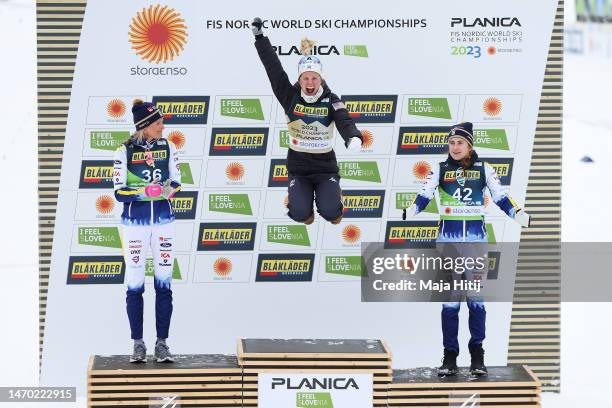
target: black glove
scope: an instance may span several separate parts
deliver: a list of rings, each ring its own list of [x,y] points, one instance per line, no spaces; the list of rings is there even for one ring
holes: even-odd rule
[[[257,17],[255,18],[254,18],[251,24],[251,29],[255,37],[258,38],[263,35],[263,30],[262,32],[263,24],[261,18]]]

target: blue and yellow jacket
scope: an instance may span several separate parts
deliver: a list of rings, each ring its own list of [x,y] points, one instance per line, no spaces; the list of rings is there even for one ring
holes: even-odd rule
[[[133,138],[117,148],[114,158],[114,169],[113,176],[115,199],[125,204],[121,218],[123,225],[139,225],[162,224],[174,221],[175,217],[170,201],[163,196],[155,197],[146,197],[145,192],[145,186],[155,182],[162,184],[168,180],[175,193],[181,189],[181,176],[178,156],[175,144],[165,139],[159,139],[148,143],[144,141],[140,145]]]
[[[418,194],[414,202],[418,215],[434,197],[434,192],[438,190],[440,201],[440,220],[438,238],[438,242],[449,241],[455,242],[460,241],[468,242],[486,241],[487,235],[484,222],[485,208],[485,189],[488,188],[495,204],[510,217],[514,218],[519,208],[502,185],[494,169],[489,163],[478,160],[478,155],[473,152],[470,166],[464,167],[449,156],[446,161],[440,163],[432,169],[422,190]]]

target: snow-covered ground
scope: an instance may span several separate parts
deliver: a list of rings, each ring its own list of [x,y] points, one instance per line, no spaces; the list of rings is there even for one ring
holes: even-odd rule
[[[0,386],[35,386],[38,382],[38,311],[37,260],[36,131],[35,4],[30,0],[0,0],[0,49],[3,59],[0,65],[0,107],[2,126],[0,157],[0,172],[3,176],[3,198],[0,202],[0,212],[3,216],[0,246],[4,260],[0,265],[1,288],[0,305],[0,349],[3,355],[0,367]],[[610,99],[612,92],[612,60],[568,55],[565,62],[565,106],[563,148],[563,241],[608,241],[610,217],[605,216],[608,201],[612,199],[607,183],[605,167],[612,152],[612,113]],[[562,391],[560,395],[544,394],[543,407],[571,408],[581,406],[612,407],[612,397],[608,391],[608,367],[612,366],[612,355],[609,344],[612,337],[612,303],[564,303],[562,309]],[[39,404],[0,404],[9,407],[43,406]],[[45,407],[68,407],[72,404],[44,404]],[[580,162],[585,155],[593,158],[593,163]],[[81,399],[73,407],[85,407],[85,400]]]

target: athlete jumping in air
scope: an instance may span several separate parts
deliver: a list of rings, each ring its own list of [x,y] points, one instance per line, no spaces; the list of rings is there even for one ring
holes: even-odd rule
[[[151,103],[135,100],[132,109],[136,131],[130,138],[117,149],[114,159],[114,187],[116,200],[125,203],[121,219],[123,227],[123,248],[126,267],[127,292],[126,296],[127,312],[134,344],[131,362],[146,362],[146,348],[143,338],[143,297],[145,277],[145,266],[147,251],[150,246],[153,254],[156,322],[157,338],[154,355],[157,362],[174,362],[173,358],[166,343],[173,308],[171,284],[174,255],[174,224],[175,216],[169,200],[181,187],[181,177],[177,152],[173,143],[161,137],[164,128],[162,112]]]
[[[313,43],[302,42],[302,56],[298,65],[298,83],[292,84],[269,40],[263,33],[263,21],[259,18],[255,18],[252,23],[252,31],[255,37],[255,46],[269,78],[274,94],[284,110],[290,135],[287,163],[289,184],[288,191],[288,214],[294,221],[310,224],[314,221],[313,200],[316,204],[318,213],[326,220],[336,225],[341,221],[343,210],[339,171],[334,150],[334,138],[333,129],[335,125],[343,139],[347,148],[357,151],[361,148],[362,138],[342,101],[331,91],[322,77],[322,64],[316,56],[308,55]]]
[[[487,243],[487,238],[484,219],[485,208],[484,203],[485,191],[487,187],[493,200],[498,207],[522,226],[529,227],[530,217],[525,211],[518,207],[502,186],[494,169],[489,163],[480,161],[473,147],[472,123],[467,122],[453,126],[448,136],[449,157],[435,166],[429,175],[426,184],[413,203],[405,212],[403,219],[413,217],[424,209],[434,197],[434,191],[438,190],[440,198],[440,219],[437,242],[454,242]],[[459,353],[458,335],[460,302],[444,303],[441,314],[444,351],[443,365],[437,370],[440,376],[455,375],[457,371],[456,359]],[[471,335],[469,346],[471,357],[470,371],[474,375],[487,375],[487,370],[484,361],[484,352],[482,345],[485,335],[486,312],[484,303],[476,298],[470,298],[469,293],[466,299],[469,310],[469,327]],[[469,281],[471,275],[477,275],[478,271],[466,269],[465,276]],[[467,250],[482,254],[476,245],[466,246]]]

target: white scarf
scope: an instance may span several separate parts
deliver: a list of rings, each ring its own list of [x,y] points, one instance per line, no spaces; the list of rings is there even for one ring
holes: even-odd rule
[[[303,90],[301,90],[301,97],[308,103],[315,103],[321,96],[323,92],[323,86],[320,86],[316,94],[311,96],[305,94]]]

